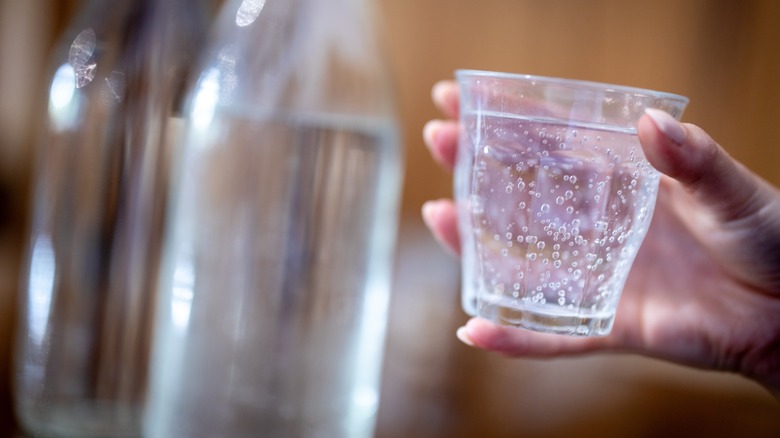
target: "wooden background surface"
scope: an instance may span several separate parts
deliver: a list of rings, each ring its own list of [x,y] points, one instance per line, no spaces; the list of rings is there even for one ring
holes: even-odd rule
[[[435,245],[420,223],[419,208],[426,199],[451,196],[451,176],[434,165],[420,140],[424,121],[439,116],[429,100],[430,85],[462,67],[586,79],[676,92],[692,98],[683,120],[701,125],[733,155],[775,185],[780,185],[780,54],[780,2],[773,0],[500,0],[377,0],[398,89],[399,107],[405,132],[406,162],[403,219],[389,331],[378,430],[378,437],[545,437],[595,435],[606,437],[633,436],[780,436],[780,405],[754,384],[735,376],[692,370],[634,356],[598,355],[575,359],[511,360],[466,348],[455,339],[454,330],[467,319],[458,307],[458,262]],[[26,217],[29,161],[38,101],[47,87],[42,74],[43,59],[77,0],[0,0],[0,329],[0,436],[8,436],[13,427],[9,401],[9,366],[19,252]]]

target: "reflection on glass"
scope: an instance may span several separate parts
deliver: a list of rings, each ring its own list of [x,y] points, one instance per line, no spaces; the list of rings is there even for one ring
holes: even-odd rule
[[[126,85],[125,74],[121,72],[117,71],[113,71],[105,79],[107,87],[110,93],[110,97],[118,102],[121,102],[124,95]]]
[[[219,70],[212,68],[204,73],[196,91],[191,116],[191,120],[194,127],[199,130],[206,129],[212,121],[219,96],[220,88],[219,78],[220,78]]]
[[[91,28],[86,28],[78,34],[71,45],[69,53],[68,60],[75,71],[77,80],[76,85],[79,89],[89,84],[95,78],[96,65],[93,56],[96,46],[96,36],[95,31]]]
[[[50,238],[42,234],[36,240],[33,246],[29,276],[28,307],[27,321],[29,329],[29,340],[36,345],[41,345],[48,326],[56,268],[55,257]]]
[[[247,26],[253,23],[259,15],[265,5],[266,0],[244,0],[240,6],[236,14],[236,25],[243,27]]]
[[[174,272],[171,299],[171,320],[176,331],[183,332],[186,330],[189,323],[193,294],[194,280],[194,272],[191,264],[185,263],[180,263],[176,268]]]
[[[56,127],[63,130],[72,126],[74,122],[77,110],[74,104],[78,102],[75,98],[76,84],[76,74],[74,69],[71,64],[65,63],[58,68],[52,80],[49,96],[49,114]]]

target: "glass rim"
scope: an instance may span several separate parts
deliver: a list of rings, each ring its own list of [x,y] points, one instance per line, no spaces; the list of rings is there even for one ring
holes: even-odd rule
[[[526,74],[499,72],[483,70],[465,69],[458,69],[454,71],[456,79],[460,80],[467,77],[482,77],[499,79],[520,80],[567,87],[573,87],[610,92],[617,92],[626,94],[641,95],[648,95],[663,99],[674,100],[686,106],[689,102],[689,98],[679,94],[638,87],[626,86],[608,83],[593,81],[570,79]]]

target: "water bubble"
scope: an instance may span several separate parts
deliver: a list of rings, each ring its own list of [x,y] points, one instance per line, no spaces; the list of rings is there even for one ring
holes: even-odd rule
[[[513,186],[514,185],[510,184],[506,186],[505,190],[507,194],[511,194],[513,191]]]
[[[547,203],[541,205],[540,210],[543,213],[545,213],[549,212],[550,208],[549,204],[545,204]]]
[[[507,232],[505,235],[505,236],[507,240],[511,240],[513,238],[513,234],[511,232]]]
[[[526,207],[526,203],[523,201],[521,201],[518,205],[519,208],[521,209],[525,209]]]
[[[568,206],[566,209],[566,211],[568,214],[572,214],[574,212],[574,208],[572,206]]]
[[[566,300],[565,299],[564,297],[560,297],[558,300],[558,304],[560,305],[564,305]]]
[[[577,182],[577,177],[575,175],[571,175],[570,178],[569,182],[573,184]]]
[[[522,191],[525,187],[525,185],[524,181],[520,180],[517,183],[517,188]]]
[[[508,255],[508,250],[506,248],[502,248],[501,250],[501,254],[503,257],[507,257]]]
[[[564,203],[564,197],[562,196],[558,196],[556,199],[556,204],[561,205]]]
[[[539,250],[543,250],[545,247],[545,242],[543,241],[539,241],[536,246]]]
[[[562,264],[561,260],[554,260],[553,264],[555,268],[560,268]]]
[[[488,154],[492,151],[491,150],[490,146],[484,146],[483,151],[484,154]]]
[[[537,259],[537,254],[535,253],[528,253],[527,256],[528,259],[533,261]]]
[[[574,194],[573,195],[573,191],[569,190],[568,190],[564,193],[565,199],[572,199]]]

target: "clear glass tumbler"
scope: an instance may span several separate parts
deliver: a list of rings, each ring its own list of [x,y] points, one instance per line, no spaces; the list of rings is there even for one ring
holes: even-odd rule
[[[455,189],[462,243],[462,295],[464,311],[499,323],[545,332],[584,336],[605,335],[611,330],[618,301],[635,256],[644,238],[653,213],[660,175],[646,160],[636,134],[636,124],[646,108],[659,108],[679,118],[688,100],[680,95],[606,84],[522,75],[475,71],[457,71],[461,92],[461,131],[455,175]]]

